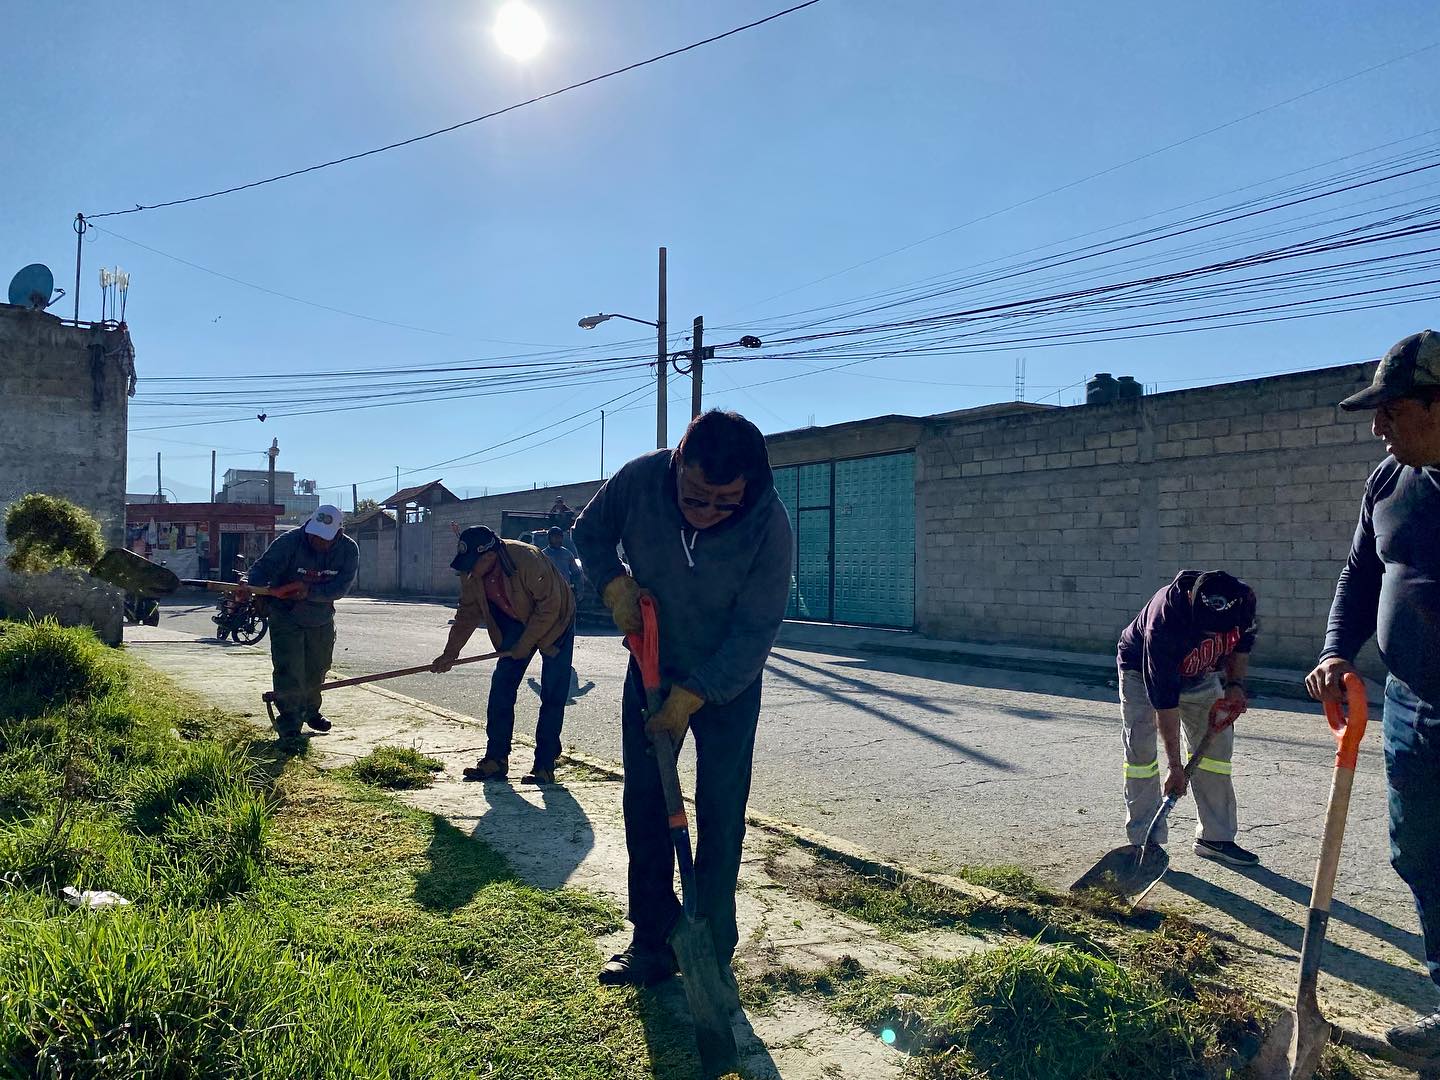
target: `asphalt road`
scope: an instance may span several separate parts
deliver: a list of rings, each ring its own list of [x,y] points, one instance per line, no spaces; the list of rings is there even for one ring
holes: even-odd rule
[[[1065,678],[918,660],[780,647],[768,665],[750,808],[849,840],[905,864],[943,869],[978,863],[1015,863],[1061,888],[1124,837],[1119,709],[1112,689],[1080,686]],[[1188,849],[1194,821],[1189,799],[1178,806],[1171,823],[1172,870],[1155,897],[1243,935],[1273,955],[1277,982],[1287,977],[1300,937],[1331,775],[1334,747],[1318,709],[1296,702],[1260,699],[1238,725],[1234,780],[1240,805],[1241,843],[1261,853],[1263,868],[1243,874],[1197,858]],[[1418,926],[1407,891],[1389,867],[1379,719],[1360,756],[1326,966],[1355,984],[1352,1005],[1378,1017],[1404,1016],[1404,1008],[1432,1007],[1433,989],[1418,963]],[[442,650],[453,609],[437,603],[348,599],[340,604],[335,669],[349,676],[427,662]],[[574,653],[578,680],[562,739],[568,747],[619,762],[618,704],[626,659],[617,634],[581,633]],[[414,676],[385,684],[392,690],[483,719],[488,682],[483,664],[442,674]],[[163,608],[161,627],[209,635],[211,609],[172,603]],[[536,662],[519,707],[519,729],[533,731],[540,665]],[[478,638],[467,652],[486,651]]]

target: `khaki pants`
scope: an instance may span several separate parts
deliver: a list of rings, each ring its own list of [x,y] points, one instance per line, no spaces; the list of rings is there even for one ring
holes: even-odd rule
[[[1156,715],[1147,698],[1143,677],[1138,671],[1120,671],[1120,698],[1122,707],[1125,768],[1126,831],[1130,844],[1140,844],[1162,800],[1162,778],[1165,772],[1159,760]],[[1212,842],[1234,841],[1238,829],[1237,808],[1232,781],[1233,725],[1215,736],[1192,776],[1188,792],[1194,796],[1198,818],[1197,837]],[[1218,675],[1183,693],[1179,705],[1183,751],[1188,756],[1199,743],[1208,728],[1209,710],[1222,693]],[[1167,829],[1161,824],[1151,841],[1164,844],[1168,839]]]

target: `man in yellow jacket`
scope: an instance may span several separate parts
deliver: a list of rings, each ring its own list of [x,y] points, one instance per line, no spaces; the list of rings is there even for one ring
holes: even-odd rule
[[[448,672],[475,630],[484,624],[495,650],[502,653],[493,672],[487,710],[487,746],[484,758],[463,772],[467,780],[505,780],[512,741],[518,688],[536,650],[542,654],[541,695],[533,769],[521,779],[523,783],[551,784],[561,747],[560,737],[569,690],[573,657],[575,602],[571,587],[542,552],[527,544],[500,539],[486,526],[474,526],[459,533],[457,554],[451,565],[461,576],[461,601],[444,651],[431,665],[436,673]]]

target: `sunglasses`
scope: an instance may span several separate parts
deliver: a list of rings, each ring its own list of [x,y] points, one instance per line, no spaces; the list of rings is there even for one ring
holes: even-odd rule
[[[743,503],[715,502],[697,498],[682,496],[680,500],[685,507],[696,510],[710,508],[723,512],[734,512],[743,508]]]

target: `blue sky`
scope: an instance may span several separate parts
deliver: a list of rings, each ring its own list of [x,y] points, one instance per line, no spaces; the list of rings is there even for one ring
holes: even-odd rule
[[[701,313],[720,340],[795,324],[782,315],[912,283],[1440,127],[1436,49],[845,274],[836,272],[1440,39],[1440,7],[1430,2],[1175,5],[826,1],[714,46],[410,148],[220,199],[99,221],[86,246],[81,315],[98,316],[97,268],[118,264],[132,274],[128,311],[144,396],[176,400],[150,378],[453,364],[470,358],[590,346],[624,355],[646,351],[645,328],[615,321],[586,335],[575,319],[600,309],[654,318],[656,246],[669,247],[671,327],[677,337]],[[0,207],[0,247],[7,265],[46,261],[67,290],[74,284],[72,217],[226,187],[442,126],[729,28],[782,7],[781,1],[533,0],[552,33],[546,50],[525,64],[500,54],[487,33],[497,2],[435,0],[411,6],[336,0],[275,9],[155,2],[141,15],[112,4],[68,4],[65,18],[0,45],[6,199]],[[211,446],[225,467],[257,467],[272,437],[281,441],[280,467],[314,478],[347,506],[352,481],[374,496],[436,475],[461,494],[594,477],[600,430],[584,416],[462,466],[422,468],[571,417],[641,384],[643,372],[616,381],[368,410],[177,428],[189,418],[246,415],[246,405],[198,410],[136,401],[130,453],[131,490],[152,490],[155,451],[163,451],[165,486],[181,498],[205,497]],[[769,431],[891,412],[934,412],[1011,398],[1016,356],[1025,355],[1029,397],[1038,398],[1098,370],[1131,373],[1162,388],[1374,357],[1403,334],[1440,321],[1429,302],[1176,337],[958,356],[877,360],[850,370],[736,390],[804,370],[797,362],[759,359],[710,369],[706,403],[740,409]],[[607,470],[654,443],[649,396],[606,422]],[[387,326],[266,295],[159,256],[113,234],[279,292],[431,332]],[[674,437],[687,409],[671,404]]]

